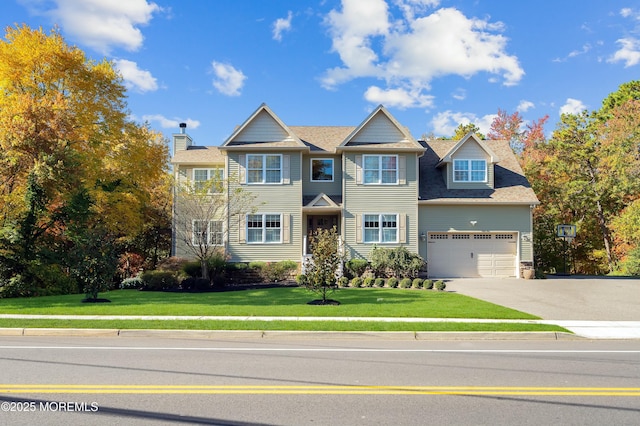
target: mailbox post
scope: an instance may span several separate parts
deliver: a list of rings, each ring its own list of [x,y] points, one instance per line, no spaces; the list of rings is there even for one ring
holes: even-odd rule
[[[576,234],[576,225],[564,224],[560,224],[562,225],[557,225],[557,237],[563,238],[564,242],[564,275],[571,275],[567,271],[567,254],[568,244],[575,238]]]

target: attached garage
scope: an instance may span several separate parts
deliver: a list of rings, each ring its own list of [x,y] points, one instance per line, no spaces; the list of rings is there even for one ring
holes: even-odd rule
[[[475,233],[435,232],[428,235],[427,257],[429,277],[515,277],[517,268],[517,233],[505,232],[493,233],[487,232]]]

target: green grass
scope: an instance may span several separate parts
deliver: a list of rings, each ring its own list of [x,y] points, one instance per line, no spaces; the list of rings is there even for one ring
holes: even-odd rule
[[[264,331],[275,330],[318,331],[406,331],[417,332],[421,331],[448,332],[474,331],[481,332],[515,332],[528,331],[567,332],[567,330],[553,325],[518,323],[468,323],[446,322],[412,323],[406,322],[346,321],[243,321],[175,320],[60,320],[38,319],[0,319],[0,328],[81,328],[104,329],[154,329],[177,330],[259,330]]]
[[[380,289],[342,289],[331,294],[331,298],[341,302],[339,306],[319,306],[306,303],[318,297],[302,288],[286,287],[282,288],[258,289],[238,291],[203,293],[144,292],[133,290],[119,290],[101,293],[100,297],[109,299],[112,303],[81,303],[82,295],[49,296],[32,298],[0,299],[0,314],[85,315],[161,315],[184,316],[306,316],[329,317],[396,317],[504,319],[539,319],[532,315],[455,293],[420,290]]]

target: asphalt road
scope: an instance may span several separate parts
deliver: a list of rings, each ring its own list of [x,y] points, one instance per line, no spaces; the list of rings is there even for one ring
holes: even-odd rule
[[[267,341],[242,339],[214,340],[41,337],[3,337],[0,343],[0,424],[20,425],[207,424],[230,425],[409,425],[428,424],[451,425],[508,425],[573,424],[577,425],[636,424],[640,414],[640,341],[434,341],[271,339]]]

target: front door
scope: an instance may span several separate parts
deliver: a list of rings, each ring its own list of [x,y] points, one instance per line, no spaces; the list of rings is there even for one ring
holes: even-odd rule
[[[338,225],[338,214],[334,215],[308,215],[308,221],[307,232],[310,237],[316,229],[330,229],[336,225],[336,229]]]

